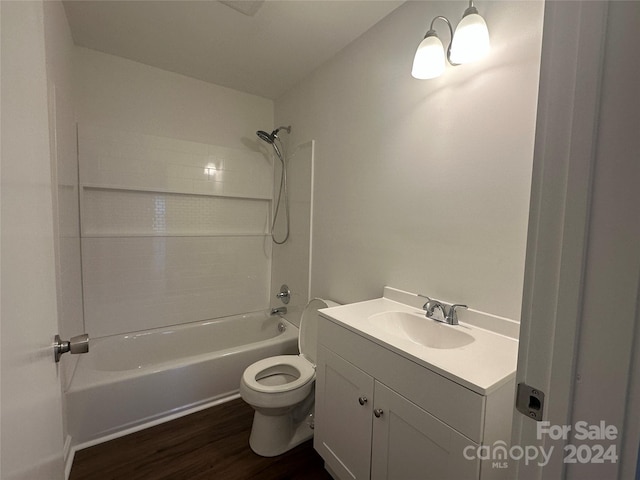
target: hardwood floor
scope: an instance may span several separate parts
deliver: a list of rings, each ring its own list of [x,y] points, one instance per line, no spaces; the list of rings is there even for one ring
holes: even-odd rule
[[[245,480],[249,479],[272,480],[331,480],[330,475],[323,469],[323,461],[313,449],[311,440],[280,456],[271,458],[260,457],[251,451],[248,442],[254,409],[238,399],[185,417],[76,452],[69,480],[187,480]]]

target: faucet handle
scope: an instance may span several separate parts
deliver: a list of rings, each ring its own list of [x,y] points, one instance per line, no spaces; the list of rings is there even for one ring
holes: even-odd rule
[[[455,311],[455,308],[459,308],[457,307],[464,308],[468,308],[468,306],[464,304],[452,304],[450,308]]]
[[[426,301],[423,306],[422,308],[423,310],[427,310],[429,303],[432,301],[431,298],[425,295],[421,294],[416,294],[416,296],[426,299]]]
[[[449,309],[449,311],[446,317],[448,323],[452,325],[457,325],[458,323],[458,319],[457,315],[456,308],[468,308],[468,306],[463,304],[452,304]]]

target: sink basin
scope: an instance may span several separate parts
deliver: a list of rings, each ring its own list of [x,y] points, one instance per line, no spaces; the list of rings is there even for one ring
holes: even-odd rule
[[[449,349],[458,348],[474,342],[474,337],[462,330],[460,326],[450,326],[425,317],[426,316],[400,311],[378,313],[369,317],[368,321],[375,327],[391,335],[405,339],[429,348],[442,349]]]

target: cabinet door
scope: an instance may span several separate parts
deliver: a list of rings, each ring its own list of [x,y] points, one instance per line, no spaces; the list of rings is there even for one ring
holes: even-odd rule
[[[471,445],[478,447],[473,442],[400,395],[379,382],[375,382],[375,395],[374,410],[381,415],[373,418],[373,435],[371,480],[431,480],[473,480],[479,477],[479,461],[465,459],[463,453],[465,447]]]
[[[319,348],[316,377],[316,394],[314,446],[334,474],[341,480],[355,479],[360,480],[369,479],[371,446],[372,420],[372,408],[374,388],[373,378],[320,344]]]

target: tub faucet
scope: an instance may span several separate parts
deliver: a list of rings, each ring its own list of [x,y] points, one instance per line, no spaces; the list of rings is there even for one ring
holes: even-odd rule
[[[272,308],[270,314],[271,315],[277,315],[281,316],[287,313],[287,307],[279,307],[275,308]]]

